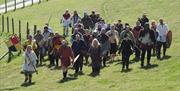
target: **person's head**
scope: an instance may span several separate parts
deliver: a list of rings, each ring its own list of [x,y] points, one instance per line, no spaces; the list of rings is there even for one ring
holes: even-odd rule
[[[118,20],[118,22],[120,25],[122,21],[120,20]]]
[[[130,27],[129,23],[125,23],[125,28],[126,28]]]
[[[68,44],[66,40],[62,40],[61,44],[62,42],[62,46],[67,46],[67,44]]]
[[[101,34],[105,34],[106,32],[107,31],[103,28],[101,32]]]
[[[31,41],[33,37],[31,36],[33,35],[28,35],[28,40],[30,40]]]
[[[136,24],[136,26],[141,26],[141,25],[140,21],[137,21]]]
[[[47,23],[45,23],[45,26],[49,26],[49,24]]]
[[[159,20],[160,24],[164,24],[164,20],[162,18]]]
[[[96,15],[99,19],[100,15],[100,14],[96,14]]]
[[[56,32],[55,35],[56,37],[59,36],[59,33]]]
[[[97,48],[101,45],[100,44],[99,42],[95,37],[92,42],[92,47]]]
[[[45,26],[44,29],[45,32],[49,31],[48,30],[48,26]]]
[[[125,23],[125,29],[126,31],[130,31],[130,25],[127,23]]]
[[[111,30],[115,30],[115,26],[113,24],[111,27]]]
[[[154,20],[152,20],[151,25],[151,26],[155,26],[156,25],[156,21]]]
[[[147,18],[147,16],[145,12],[142,16],[143,18]]]
[[[107,28],[110,28],[111,26],[111,24],[107,24]]]
[[[92,15],[95,15],[95,11],[92,11]]]
[[[37,30],[37,34],[41,34],[41,30]]]
[[[88,16],[87,12],[84,12],[84,17],[87,17]]]
[[[147,30],[149,30],[149,23],[147,23],[149,22],[145,23],[144,28],[145,32]]]
[[[33,51],[32,47],[33,46],[29,45],[26,47],[26,51],[29,52]]]
[[[66,8],[65,14],[69,14],[69,10],[67,9]]]
[[[54,37],[54,33],[50,33],[50,37]]]
[[[78,29],[81,29],[82,27],[82,25],[80,24],[78,24]]]
[[[80,35],[78,34],[75,35],[76,41],[80,41]]]
[[[76,10],[74,11],[74,15],[77,15],[78,14]]]
[[[97,28],[100,29],[102,28],[101,24],[98,24]]]

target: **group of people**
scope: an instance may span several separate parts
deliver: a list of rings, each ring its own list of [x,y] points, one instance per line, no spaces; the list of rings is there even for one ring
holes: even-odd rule
[[[83,66],[84,60],[86,65],[92,65],[92,75],[99,75],[101,67],[107,67],[107,61],[112,64],[117,54],[117,53],[122,55],[122,71],[129,70],[129,60],[131,55],[135,52],[135,58],[138,62],[138,60],[142,61],[140,65],[143,69],[144,65],[145,55],[147,52],[147,66],[150,66],[151,55],[152,55],[151,51],[157,55],[157,59],[161,59],[166,56],[166,38],[168,30],[169,30],[167,24],[164,23],[163,19],[160,19],[158,24],[153,20],[151,24],[146,14],[143,14],[142,17],[136,20],[136,26],[132,27],[127,23],[123,25],[121,19],[112,24],[106,24],[104,19],[98,14],[94,11],[89,15],[85,11],[83,18],[80,17],[77,11],[74,11],[72,16],[67,9],[60,20],[60,23],[63,23],[63,33],[62,35],[58,33],[53,33],[53,29],[46,23],[42,34],[40,30],[36,31],[38,32],[33,36],[29,35],[27,40],[23,45],[25,52],[25,60],[23,68],[25,75],[25,82],[29,81],[31,83],[32,74],[35,70],[35,67],[41,65],[43,61],[45,56],[47,55],[50,62],[49,66],[51,67],[53,66],[58,67],[60,66],[63,72],[63,79],[65,80],[67,79],[68,67],[72,64],[75,71],[74,76],[78,76],[79,73],[83,73]],[[72,33],[70,40],[71,46],[66,39],[69,35],[71,29]],[[163,45],[163,57],[161,57],[161,48]],[[91,59],[91,63],[89,63],[89,56]],[[59,60],[61,61],[59,64]]]

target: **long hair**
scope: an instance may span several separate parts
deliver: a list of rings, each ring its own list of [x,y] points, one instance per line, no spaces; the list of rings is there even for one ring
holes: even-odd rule
[[[96,39],[93,39],[91,46],[94,48],[98,48],[100,45],[99,41],[95,38]]]

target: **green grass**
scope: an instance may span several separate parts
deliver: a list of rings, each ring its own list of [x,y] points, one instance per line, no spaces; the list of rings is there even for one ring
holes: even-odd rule
[[[32,31],[34,24],[38,25],[38,29],[42,29],[44,24],[52,14],[52,19],[49,24],[52,26],[54,31],[58,32],[62,32],[62,28],[59,24],[59,17],[67,7],[70,11],[74,10],[78,10],[82,16],[83,11],[88,11],[95,10],[103,16],[108,23],[112,23],[118,19],[122,19],[123,23],[128,22],[134,27],[137,17],[140,17],[142,13],[147,13],[149,18],[157,20],[162,16],[168,24],[173,33],[173,43],[170,49],[167,50],[167,54],[171,57],[163,61],[157,61],[155,56],[151,61],[156,67],[149,69],[139,69],[140,62],[130,64],[131,71],[127,73],[121,73],[120,70],[122,66],[116,62],[105,68],[101,70],[101,75],[94,78],[88,75],[91,71],[90,67],[85,66],[84,71],[85,74],[83,76],[79,76],[78,79],[70,81],[63,83],[57,83],[62,78],[62,74],[61,70],[49,70],[46,66],[38,68],[39,72],[39,75],[34,74],[33,80],[36,84],[28,87],[22,87],[20,86],[24,79],[24,76],[20,74],[22,62],[23,62],[22,57],[17,57],[9,63],[6,62],[7,59],[2,60],[0,63],[0,91],[7,91],[11,90],[16,91],[94,91],[143,91],[180,91],[180,61],[179,63],[180,53],[179,47],[180,45],[180,41],[179,37],[180,35],[179,31],[180,27],[180,0],[173,0],[173,2],[168,0],[85,0],[51,0],[48,2],[44,2],[39,5],[37,4],[31,7],[28,7],[24,9],[20,9],[15,12],[10,12],[5,15],[6,16],[14,17],[17,22],[21,18],[24,27],[22,29],[24,38],[25,37],[26,23],[28,21],[30,22],[30,26]],[[5,52],[5,46],[0,45],[1,47],[0,56]],[[0,37],[3,40],[6,34]],[[73,74],[73,69],[68,72]],[[44,63],[48,65],[48,61]],[[120,60],[120,57],[115,58]],[[133,59],[134,55],[130,58]]]
[[[0,0],[0,4],[4,4],[5,2],[5,0]],[[11,1],[13,0],[7,0],[7,2]]]

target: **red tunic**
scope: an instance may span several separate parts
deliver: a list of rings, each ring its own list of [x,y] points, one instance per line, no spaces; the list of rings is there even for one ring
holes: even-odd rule
[[[63,47],[60,47],[59,52],[59,56],[61,60],[61,66],[65,66],[66,67],[70,66],[71,62],[70,57],[73,58],[73,52],[71,48],[69,46],[65,47],[61,46]]]
[[[66,20],[70,18],[71,16],[69,13],[67,14],[63,14],[64,19],[66,19]]]
[[[15,45],[19,43],[19,39],[18,36],[12,36],[11,39],[11,43],[12,41],[13,45]]]

